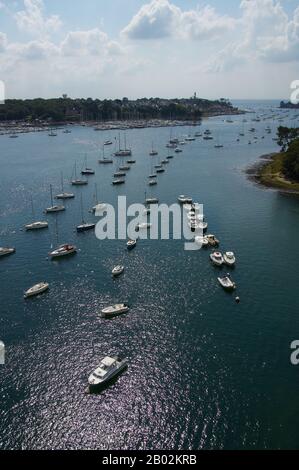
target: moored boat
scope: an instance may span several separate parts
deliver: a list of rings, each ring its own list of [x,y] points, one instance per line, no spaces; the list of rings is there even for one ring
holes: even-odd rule
[[[28,298],[36,296],[41,294],[42,293],[43,293],[49,289],[49,284],[45,282],[43,282],[38,284],[37,284],[32,287],[26,291],[25,290],[24,297],[24,298]]]
[[[112,271],[112,275],[115,277],[120,276],[124,271],[124,266],[120,265],[116,266],[115,266]]]
[[[236,262],[235,254],[232,252],[225,252],[223,256],[224,261],[226,265],[230,266],[234,266]]]
[[[63,244],[65,245],[61,245],[57,248],[49,253],[49,256],[52,258],[58,258],[74,254],[77,252],[77,248],[73,245],[69,244]]]
[[[2,257],[10,255],[15,253],[16,251],[16,249],[14,248],[4,247],[0,247],[0,257]]]
[[[44,221],[39,221],[29,224],[25,225],[25,230],[27,231],[31,231],[44,229],[48,228],[48,222]]]
[[[104,318],[109,318],[123,314],[127,313],[130,309],[128,305],[129,304],[123,303],[119,304],[116,304],[103,309],[102,309],[101,313]]]
[[[230,277],[230,275],[229,275],[222,277],[218,277],[218,281],[222,287],[226,290],[232,290],[236,289],[236,285],[232,280]]]
[[[217,266],[222,266],[224,262],[223,257],[221,252],[214,252],[210,254],[210,258],[213,264]]]
[[[107,356],[101,360],[100,364],[95,370],[88,378],[88,382],[90,390],[95,390],[106,384],[127,368],[128,362],[126,358],[122,359],[118,356],[112,356],[114,357]]]

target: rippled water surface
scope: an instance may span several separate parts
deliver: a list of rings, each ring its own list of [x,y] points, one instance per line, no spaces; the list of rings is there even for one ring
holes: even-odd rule
[[[132,146],[136,163],[129,172],[125,186],[113,187],[110,182],[117,165],[98,165],[98,145],[106,139],[114,139],[116,133],[101,133],[89,128],[75,127],[69,135],[60,133],[52,139],[46,133],[22,135],[18,140],[0,136],[0,245],[17,247],[16,255],[0,260],[0,338],[6,343],[6,366],[0,366],[0,448],[47,449],[193,449],[298,448],[299,403],[298,399],[299,369],[290,365],[290,342],[299,337],[298,263],[299,200],[259,187],[246,179],[243,170],[261,155],[277,150],[277,144],[272,140],[278,121],[249,122],[255,115],[247,115],[246,137],[236,141],[242,129],[243,116],[233,118],[233,123],[224,122],[222,117],[203,122],[202,129],[210,128],[224,145],[224,149],[214,149],[215,142],[199,139],[186,145],[183,152],[170,161],[166,173],[158,177],[159,185],[147,192],[167,203],[175,203],[179,194],[187,194],[203,204],[210,231],[221,239],[221,250],[235,250],[238,262],[233,274],[241,301],[238,306],[217,284],[217,270],[211,266],[207,251],[185,252],[182,241],[141,241],[135,251],[127,252],[124,241],[98,241],[93,233],[77,235],[74,228],[80,223],[80,192],[84,195],[83,202],[88,220],[97,220],[86,211],[93,203],[94,185],[97,181],[100,199],[115,205],[118,195],[126,194],[129,202],[144,202],[145,182],[150,171],[149,152],[152,141],[165,159],[169,129],[148,129],[127,131],[127,138]],[[53,184],[54,192],[60,192],[60,172],[64,171],[65,191],[76,160],[80,169],[85,152],[96,173],[86,188],[72,188],[77,198],[66,202],[67,210],[58,217],[59,242],[74,242],[79,249],[78,254],[70,259],[52,262],[47,259],[47,253],[56,242],[54,218],[49,215],[50,229],[39,233],[25,233],[21,227],[32,220],[30,197],[32,192],[36,218],[42,218],[42,210],[50,204],[49,185]],[[118,352],[129,358],[129,369],[99,395],[85,394],[88,376],[103,355]],[[117,301],[127,301],[131,307],[129,314],[109,321],[100,318],[100,309]],[[50,290],[45,295],[25,302],[22,297],[23,291],[44,279],[50,283]],[[126,266],[125,274],[116,281],[111,278],[111,268],[120,262]],[[261,114],[271,115],[271,103],[249,103]],[[281,113],[285,118],[282,124],[297,125],[293,112]],[[256,126],[258,141],[250,146],[248,128]],[[188,134],[194,128],[175,128],[173,133]],[[274,132],[261,139],[267,124]]]

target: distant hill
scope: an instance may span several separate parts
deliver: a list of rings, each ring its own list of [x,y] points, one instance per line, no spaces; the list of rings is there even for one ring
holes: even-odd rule
[[[242,113],[227,100],[223,99],[213,101],[201,99],[196,97],[186,99],[182,98],[178,99],[145,98],[134,100],[130,100],[127,98],[113,100],[83,99],[72,99],[65,96],[55,99],[6,100],[5,104],[0,106],[0,121],[26,121],[30,122],[39,121],[66,122],[87,121],[132,120],[161,119],[197,121],[203,116],[234,114]]]

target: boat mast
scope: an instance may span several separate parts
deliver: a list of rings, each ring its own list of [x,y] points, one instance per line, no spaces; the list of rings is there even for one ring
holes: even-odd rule
[[[55,219],[55,227],[56,237],[57,245],[59,244],[58,229],[58,216],[56,212]]]
[[[63,174],[61,171],[61,181],[62,193],[64,193],[64,187],[63,178]]]
[[[50,185],[50,189],[51,199],[51,207],[53,207],[54,206],[53,201],[53,194],[52,185]]]
[[[82,220],[82,224],[85,224],[83,212],[83,196],[81,192],[81,212]]]
[[[35,213],[34,209],[33,200],[32,193],[31,196],[31,202],[32,216],[34,220],[35,218]]]

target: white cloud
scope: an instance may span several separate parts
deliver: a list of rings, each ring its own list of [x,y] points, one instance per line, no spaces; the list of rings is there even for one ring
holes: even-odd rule
[[[240,6],[242,12],[242,16],[239,21],[238,34],[240,39],[228,44],[211,59],[207,67],[208,71],[217,72],[230,69],[246,62],[262,61],[267,62],[291,62],[299,59],[299,6],[295,11],[292,19],[290,21],[283,7],[279,1],[273,0],[242,0]]]
[[[131,39],[155,39],[170,36],[174,33],[173,32],[178,26],[181,14],[181,10],[174,5],[170,4],[168,0],[153,0],[151,3],[143,5],[137,14],[133,18],[127,27],[121,32]]]
[[[5,33],[0,32],[0,53],[4,51],[6,49],[7,45],[7,37]]]
[[[64,55],[97,55],[104,52],[107,45],[109,41],[108,37],[105,33],[100,30],[98,28],[86,31],[79,31],[69,32],[64,40],[61,45],[61,50]]]
[[[48,33],[57,31],[61,27],[62,23],[58,15],[52,15],[47,18],[44,14],[44,5],[42,0],[24,0],[24,10],[20,11],[15,14],[15,18],[18,26],[20,30],[25,31],[33,35],[39,35],[46,36]]]
[[[193,39],[208,39],[213,38],[224,32],[233,29],[235,26],[236,20],[226,15],[222,16],[218,15],[213,7],[207,6],[201,9],[183,12],[180,8],[172,4],[167,0],[153,0],[152,2],[143,6],[121,33],[131,39],[156,39],[173,36],[174,37],[178,36]]]

